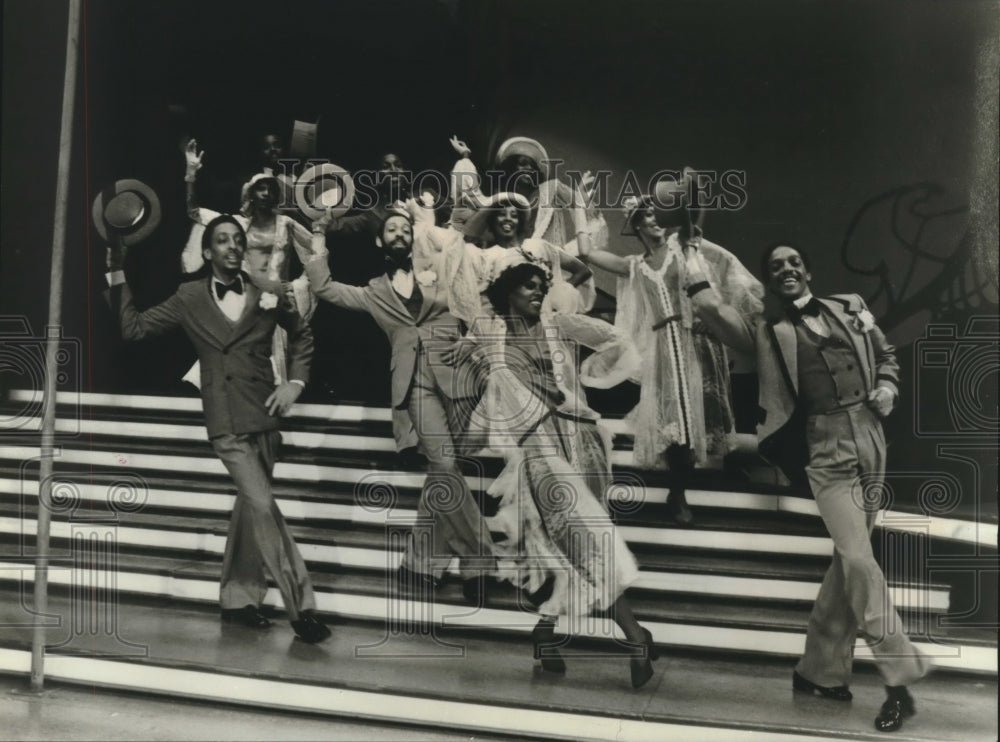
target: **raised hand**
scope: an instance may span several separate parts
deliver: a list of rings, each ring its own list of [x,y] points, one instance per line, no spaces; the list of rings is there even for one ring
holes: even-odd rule
[[[471,150],[465,142],[457,138],[457,135],[453,135],[449,140],[453,148],[460,157],[467,157],[471,155]]]
[[[312,231],[317,234],[326,232],[336,219],[333,206],[328,206],[317,219],[312,222]]]
[[[124,263],[127,250],[123,240],[119,237],[115,237],[114,241],[106,247],[106,267],[109,272],[114,272],[123,270]]]
[[[193,137],[187,144],[185,148],[186,170],[186,175],[193,178],[197,172],[202,166],[202,159],[205,151],[198,152],[197,143]]]

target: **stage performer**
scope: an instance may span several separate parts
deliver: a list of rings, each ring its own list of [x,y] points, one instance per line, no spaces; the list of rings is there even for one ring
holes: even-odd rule
[[[547,312],[544,300],[553,278],[548,264],[520,253],[490,282],[487,292],[497,318],[479,321],[474,330],[478,354],[485,354],[489,368],[481,415],[489,422],[492,446],[503,452],[507,464],[489,492],[501,498],[498,512],[490,521],[491,530],[507,537],[496,541],[501,575],[507,559],[513,562],[514,581],[541,615],[533,633],[536,657],[547,672],[564,673],[566,668],[553,636],[559,615],[577,619],[605,610],[624,632],[630,656],[632,687],[641,688],[653,675],[651,660],[658,656],[650,633],[638,624],[624,592],[639,575],[636,563],[605,509],[606,492],[612,476],[609,462],[610,434],[600,429],[600,416],[588,407],[581,383],[606,389],[627,379],[639,366],[639,357],[628,337],[606,322],[579,314]],[[578,371],[576,344],[596,350]]]
[[[836,548],[809,619],[805,651],[793,674],[793,689],[845,702],[853,698],[848,687],[859,626],[886,685],[887,698],[875,720],[875,728],[886,733],[900,729],[904,719],[915,714],[915,704],[906,686],[922,678],[929,670],[929,660],[911,643],[891,602],[885,577],[873,554],[870,537],[878,508],[864,494],[879,490],[886,467],[886,442],[881,421],[891,412],[898,398],[898,366],[894,352],[860,296],[848,293],[817,300],[810,292],[809,258],[802,249],[782,243],[767,249],[761,259],[761,274],[769,291],[764,313],[750,322],[720,295],[712,277],[701,270],[697,246],[686,246],[689,289],[697,314],[731,346],[756,352],[760,382],[759,452],[783,469],[791,482],[810,490]]]
[[[310,258],[310,231],[278,209],[282,198],[282,187],[274,173],[261,172],[254,175],[242,186],[240,211],[234,217],[244,229],[247,239],[243,269],[259,290],[283,296],[290,288],[293,294],[298,312],[307,322],[312,316],[315,304],[304,273],[291,280],[290,256],[293,248],[301,264]],[[219,213],[198,206],[195,186],[198,171],[202,168],[204,152],[198,152],[196,140],[191,139],[185,148],[186,168],[185,178],[188,214],[194,226],[182,256],[182,268],[187,274],[199,270],[204,263],[200,249],[202,228]],[[287,338],[280,327],[273,342],[272,355],[275,381],[278,385],[287,378],[286,359]],[[197,386],[198,372],[196,366],[184,377]]]
[[[414,530],[399,572],[401,584],[433,590],[441,581],[453,556],[459,556],[464,596],[471,602],[480,602],[483,576],[493,571],[492,542],[479,507],[455,459],[456,444],[460,442],[478,394],[474,375],[444,363],[443,356],[462,335],[461,322],[448,311],[446,251],[435,249],[414,250],[415,224],[406,212],[391,212],[385,219],[375,243],[385,252],[385,272],[361,287],[332,280],[325,243],[330,211],[313,223],[313,250],[317,256],[305,265],[316,297],[346,309],[368,313],[385,333],[392,347],[392,406],[408,410],[427,460],[427,475],[418,504],[418,517],[431,521],[431,532]],[[446,237],[459,252],[470,249],[456,232],[422,224]]]
[[[654,211],[653,197],[646,196],[626,203],[626,226],[622,233],[637,236],[644,249],[643,255],[620,256],[608,251],[581,250],[581,260],[618,275],[616,324],[630,335],[644,357],[638,380],[641,385],[640,402],[627,418],[634,431],[633,464],[646,469],[669,469],[672,476],[667,506],[679,526],[692,526],[693,517],[686,500],[686,484],[695,465],[721,466],[723,457],[735,443],[727,351],[708,326],[694,314],[686,290],[686,272],[681,239],[692,230],[690,211],[682,205],[672,211]],[[722,247],[700,238],[700,229],[693,226],[702,247],[697,254],[703,268],[735,308],[747,317],[760,312],[763,289],[737,258]]]
[[[229,471],[237,490],[222,567],[220,598],[223,620],[261,629],[271,625],[260,609],[266,594],[268,576],[277,584],[294,631],[304,642],[315,643],[325,640],[331,632],[316,616],[312,585],[303,560],[279,510],[272,491],[272,473],[280,444],[279,417],[285,414],[300,395],[308,378],[313,347],[312,335],[307,323],[294,309],[286,295],[263,292],[241,271],[246,249],[246,235],[240,222],[225,214],[208,222],[202,235],[203,255],[211,270],[206,279],[186,282],[167,300],[142,312],[136,310],[124,273],[125,246],[120,242],[108,250],[111,302],[120,320],[122,335],[128,341],[141,340],[180,326],[194,344],[200,363],[200,385],[208,435],[215,452]],[[275,388],[269,360],[274,332],[280,326],[288,332],[289,379]]]

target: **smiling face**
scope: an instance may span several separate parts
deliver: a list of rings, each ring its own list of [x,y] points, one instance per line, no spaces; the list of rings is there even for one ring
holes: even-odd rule
[[[497,210],[493,218],[492,228],[496,239],[501,242],[509,242],[515,240],[518,235],[520,220],[520,216],[517,207],[508,205]]]
[[[637,221],[635,225],[636,232],[642,237],[654,242],[658,242],[663,239],[667,232],[665,228],[660,226],[657,222],[653,208],[649,206]]]
[[[534,320],[539,318],[543,301],[547,293],[548,287],[547,283],[540,275],[532,274],[525,281],[514,288],[508,296],[509,315],[530,320]]]
[[[215,225],[209,240],[209,247],[202,251],[204,259],[212,266],[213,272],[217,278],[230,280],[238,274],[241,268],[246,247],[246,236],[242,228],[231,222],[223,222]]]
[[[767,288],[775,295],[786,300],[794,300],[804,295],[807,291],[811,276],[801,255],[793,247],[779,246],[772,250],[767,260],[766,265],[767,270],[766,279]]]

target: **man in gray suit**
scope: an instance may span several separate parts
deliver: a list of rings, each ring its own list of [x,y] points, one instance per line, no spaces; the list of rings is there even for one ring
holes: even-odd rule
[[[394,409],[407,409],[428,460],[428,471],[418,504],[418,520],[431,526],[415,528],[400,569],[400,579],[411,586],[431,588],[440,582],[453,556],[460,557],[464,596],[473,603],[481,600],[481,575],[493,569],[492,541],[481,512],[455,459],[455,445],[467,426],[477,392],[475,375],[466,367],[450,365],[451,347],[462,335],[461,322],[448,311],[444,253],[426,250],[414,256],[414,225],[409,215],[391,211],[384,219],[375,242],[385,251],[386,271],[362,287],[332,281],[324,240],[329,214],[313,224],[315,259],[305,265],[311,287],[318,297],[345,309],[369,313],[386,335],[391,345],[391,402]],[[463,244],[459,233],[449,233]],[[419,228],[438,229],[422,223]]]
[[[195,346],[201,367],[201,391],[208,435],[215,451],[231,475],[237,489],[222,568],[220,595],[223,620],[266,629],[271,622],[259,611],[267,590],[267,575],[277,584],[296,635],[312,644],[326,639],[331,631],[314,616],[315,600],[306,566],[274,500],[271,478],[281,439],[277,417],[286,413],[301,393],[309,374],[313,343],[310,327],[283,298],[259,291],[241,270],[247,238],[241,225],[229,215],[222,215],[207,224],[202,239],[203,257],[212,269],[207,279],[183,283],[169,299],[143,312],[137,311],[122,270],[126,250],[121,242],[109,249],[110,299],[119,318],[124,339],[131,341],[157,335],[176,326],[182,327]],[[272,337],[278,323],[288,331],[288,381],[275,388],[270,358]]]
[[[868,487],[877,492],[885,473],[886,445],[881,420],[891,412],[898,396],[898,367],[893,350],[860,296],[850,294],[817,299],[811,295],[808,256],[801,250],[782,244],[769,248],[762,257],[761,273],[769,294],[763,317],[747,320],[726,304],[698,270],[693,246],[688,246],[688,290],[699,316],[733,347],[756,353],[760,383],[758,437],[761,454],[783,469],[793,484],[809,487],[835,546],[834,558],[823,580],[808,623],[805,652],[793,675],[793,689],[841,701],[852,700],[848,685],[859,626],[873,654],[887,689],[887,698],[875,720],[876,730],[890,732],[900,728],[905,718],[915,713],[914,700],[905,687],[928,673],[929,662],[908,639],[889,597],[885,577],[873,554],[870,538],[876,512],[863,495]]]

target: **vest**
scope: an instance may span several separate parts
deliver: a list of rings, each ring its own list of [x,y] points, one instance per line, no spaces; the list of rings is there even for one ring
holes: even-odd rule
[[[865,386],[860,364],[851,341],[843,327],[824,310],[821,313],[831,331],[828,337],[819,336],[801,322],[796,324],[799,401],[805,413],[809,415],[826,413],[864,401],[865,397]]]

